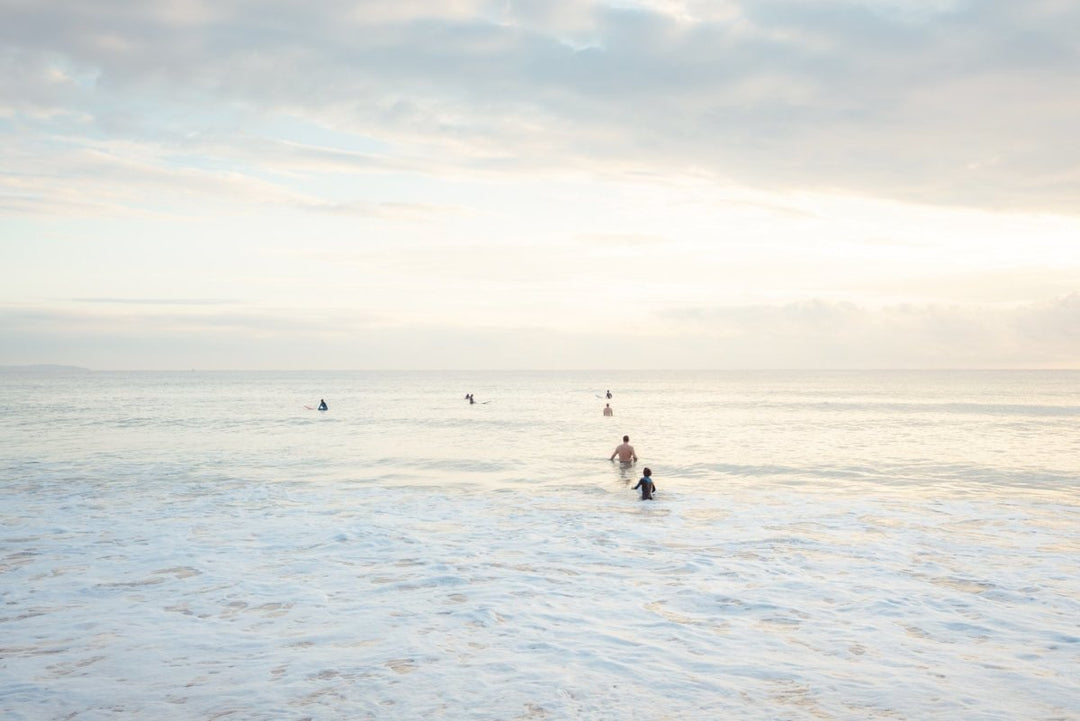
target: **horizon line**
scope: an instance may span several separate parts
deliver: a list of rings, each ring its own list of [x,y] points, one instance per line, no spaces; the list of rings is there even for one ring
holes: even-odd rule
[[[864,367],[706,367],[684,368],[669,367],[641,368],[602,368],[598,367],[538,368],[401,368],[380,367],[360,368],[125,368],[93,368],[71,364],[45,363],[30,363],[26,364],[0,364],[0,371],[76,372],[85,373],[187,373],[195,372],[214,373],[321,373],[390,372],[415,373],[489,372],[502,373],[537,373],[600,372],[623,373],[652,372],[729,372],[736,373],[759,372],[1035,372],[1071,372],[1080,371],[1080,367],[1017,367],[975,366],[909,367],[888,367],[884,366]]]

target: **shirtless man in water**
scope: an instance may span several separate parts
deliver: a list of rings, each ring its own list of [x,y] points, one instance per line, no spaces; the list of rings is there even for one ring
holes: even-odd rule
[[[630,445],[628,436],[623,436],[623,443],[616,447],[609,460],[614,460],[617,455],[619,460],[624,463],[635,462],[638,460],[634,448]]]

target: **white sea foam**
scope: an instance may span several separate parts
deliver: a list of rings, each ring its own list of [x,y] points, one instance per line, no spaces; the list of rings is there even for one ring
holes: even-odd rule
[[[0,714],[6,719],[688,719],[1080,719],[1080,528],[1077,375],[673,375],[501,374],[482,387],[479,375],[94,375],[65,379],[5,378],[0,547]],[[605,460],[624,431],[635,441],[643,461],[629,469]],[[645,464],[653,467],[660,493],[650,504],[629,490]],[[593,391],[615,388],[615,419],[602,418]],[[303,410],[303,403],[325,396],[332,407],[325,415]],[[12,408],[34,402],[40,413],[13,421]],[[493,403],[469,407],[461,398],[467,391]]]

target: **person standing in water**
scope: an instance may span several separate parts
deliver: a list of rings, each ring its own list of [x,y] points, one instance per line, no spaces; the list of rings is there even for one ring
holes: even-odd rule
[[[607,399],[611,399],[612,398],[612,394],[610,390],[607,390],[606,393],[606,397]]]
[[[652,474],[651,469],[647,467],[643,469],[643,476],[632,490],[641,489],[641,500],[653,500],[653,494],[656,490],[656,486],[651,477]]]
[[[605,417],[609,417],[613,416],[613,410],[610,406],[610,404],[605,404],[605,408],[603,410],[603,414]]]
[[[324,399],[321,399],[318,408],[318,410],[323,411],[327,411],[328,407]]]
[[[629,436],[623,435],[623,443],[616,447],[609,460],[614,460],[618,455],[620,462],[625,463],[636,462],[638,459],[635,450],[629,443]]]

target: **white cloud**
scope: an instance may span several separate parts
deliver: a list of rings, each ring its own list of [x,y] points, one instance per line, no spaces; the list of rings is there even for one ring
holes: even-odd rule
[[[289,343],[325,349],[336,365],[413,365],[409,349],[437,355],[436,338],[452,365],[605,365],[745,366],[1058,364],[1075,361],[1074,337],[1060,328],[1074,317],[1072,295],[1080,289],[1080,149],[1074,138],[1080,103],[1077,3],[1041,1],[896,0],[360,1],[229,0],[134,4],[113,0],[8,0],[0,14],[0,255],[6,273],[0,303],[41,314],[36,328],[6,314],[25,348],[81,350],[109,365],[139,347],[150,366],[200,350],[221,365],[279,357],[285,365],[309,363]],[[70,298],[162,300],[154,311],[138,303],[95,304],[68,307]],[[377,346],[345,343],[335,332],[366,334],[378,322]],[[246,299],[230,308],[183,303],[200,297]],[[30,358],[95,365],[78,357]]]
[[[622,327],[572,333],[539,325],[428,324],[420,320],[406,324],[349,309],[302,311],[289,308],[256,309],[215,301],[188,300],[183,304],[146,299],[138,304],[101,299],[70,310],[45,313],[8,308],[0,311],[0,321],[9,331],[0,364],[39,362],[79,363],[100,368],[117,368],[116,354],[101,349],[122,349],[126,357],[142,359],[142,368],[418,368],[939,368],[1076,367],[1080,360],[1080,293],[1047,302],[997,312],[946,306],[894,306],[875,310],[851,304],[816,300],[779,306],[752,306],[672,311],[653,322],[646,318]],[[30,357],[21,349],[44,347],[52,354]],[[142,331],[132,318],[138,316],[153,332]],[[120,306],[119,312],[106,308],[110,303]]]
[[[1080,359],[1080,294],[1071,294],[1049,302],[1006,309],[931,305],[925,306],[901,305],[872,309],[851,304],[816,300],[785,305],[676,310],[665,314],[674,325],[673,333],[692,325],[717,352],[726,347],[726,367],[915,368],[1076,367]]]
[[[1079,52],[1067,29],[1080,23],[1080,11],[1072,4],[986,2],[976,3],[768,2],[718,4],[714,13],[699,3],[656,2],[635,7],[596,3],[322,3],[318,12],[294,2],[161,5],[92,2],[74,6],[46,1],[9,8],[2,36],[7,79],[0,88],[0,105],[26,113],[32,108],[94,118],[99,133],[118,126],[149,139],[170,126],[179,131],[210,128],[228,138],[254,113],[295,113],[405,145],[425,143],[456,155],[459,163],[501,155],[503,171],[537,164],[595,166],[618,162],[667,171],[694,168],[761,186],[842,188],[932,203],[945,202],[1075,212],[1080,157],[1070,136],[1080,105],[1076,68]],[[568,33],[585,33],[598,42],[594,51],[576,53],[561,40]],[[50,126],[27,122],[25,132],[52,133]]]

